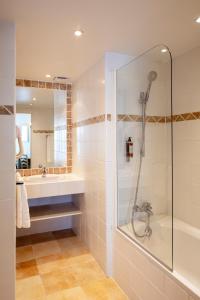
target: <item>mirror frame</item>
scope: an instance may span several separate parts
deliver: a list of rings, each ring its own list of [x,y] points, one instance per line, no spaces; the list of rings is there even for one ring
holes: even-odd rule
[[[67,157],[66,162],[66,166],[57,167],[53,167],[47,168],[48,173],[52,174],[52,173],[56,174],[71,173],[72,171],[72,108],[72,84],[68,84],[46,81],[33,80],[21,79],[16,79],[16,87],[27,87],[34,88],[51,89],[55,89],[66,90],[66,117],[67,125],[66,136],[67,134],[66,140],[67,144],[66,148],[67,150],[66,155]],[[18,173],[19,171],[22,176],[28,176],[41,174],[42,170],[39,168],[32,168],[28,169],[18,169]]]

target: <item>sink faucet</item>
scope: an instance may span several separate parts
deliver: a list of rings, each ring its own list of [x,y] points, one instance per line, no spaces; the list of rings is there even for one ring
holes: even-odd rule
[[[46,177],[47,173],[47,169],[44,165],[44,167],[42,167],[42,177]]]

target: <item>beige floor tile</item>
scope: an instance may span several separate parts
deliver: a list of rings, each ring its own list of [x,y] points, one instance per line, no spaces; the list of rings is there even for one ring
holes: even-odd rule
[[[16,279],[23,279],[28,277],[32,277],[33,276],[38,275],[38,271],[37,267],[36,262],[35,260],[29,260],[31,261],[27,261],[19,263],[16,264]]]
[[[80,261],[79,263],[71,265],[68,266],[68,269],[73,275],[75,278],[77,286],[78,285],[84,284],[94,280],[99,280],[105,278],[105,274],[104,273],[95,260],[91,260],[93,261],[83,262]]]
[[[113,280],[106,277],[104,273],[92,255],[88,251],[88,250],[80,240],[69,232],[62,231],[54,235],[59,239],[53,241],[51,235],[39,235],[34,237],[34,242],[31,246],[17,247],[17,270],[16,293],[16,300],[125,300],[129,299],[125,295]],[[25,241],[20,240],[21,246]],[[40,242],[46,240],[45,242]]]
[[[32,246],[26,246],[22,247],[18,247],[16,250],[16,262],[18,263],[31,260],[34,258],[33,255],[33,251]]]
[[[51,295],[47,296],[46,300],[86,300],[88,299],[82,288],[78,287],[74,287],[76,288],[73,288],[61,291],[62,292],[55,293]]]
[[[66,258],[64,262],[63,260],[63,268],[64,268],[78,264],[83,263],[92,262],[90,261],[95,261],[93,256],[90,254],[85,254],[77,256],[71,257],[65,257],[65,254],[63,253],[64,258]]]
[[[35,244],[32,246],[33,250],[33,254],[35,258],[37,258],[47,256],[54,254],[58,254],[61,253],[60,247],[59,246],[57,242],[58,241],[51,241],[47,242]]]
[[[88,250],[86,246],[76,237],[69,237],[71,238],[66,238],[58,240],[58,242],[62,252],[66,253],[67,255],[74,256],[80,255],[88,253]]]
[[[67,259],[60,254],[54,254],[47,256],[38,258],[36,259],[37,265],[38,270],[40,274],[44,274],[52,272],[61,269],[59,268],[63,268],[63,265],[66,264],[65,260]]]
[[[16,285],[16,300],[39,300],[44,298],[45,294],[45,292],[40,276],[34,276],[25,279],[17,280]]]
[[[43,274],[41,276],[44,287],[47,295],[61,291],[65,289],[71,288],[77,286],[75,277],[74,276],[72,273],[65,269],[61,269],[49,273]]]
[[[118,286],[115,282],[115,281],[109,278],[106,278],[101,280],[95,281],[91,281],[91,282],[87,284],[82,286],[83,289],[85,293],[89,300],[128,300],[128,298]]]

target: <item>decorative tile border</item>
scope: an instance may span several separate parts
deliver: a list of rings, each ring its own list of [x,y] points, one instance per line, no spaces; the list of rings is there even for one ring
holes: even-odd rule
[[[54,133],[54,130],[34,130],[31,132],[36,133],[38,133],[43,134],[44,133],[46,134],[51,133],[49,134]]]
[[[47,81],[30,80],[24,79],[16,79],[16,86],[25,87],[43,88],[50,89],[59,89],[64,90],[71,91],[71,84],[67,84],[51,82]]]
[[[0,115],[13,115],[14,113],[14,106],[12,105],[0,105]]]
[[[130,115],[120,114],[118,115],[117,116],[117,121],[121,121],[134,122],[142,122],[142,116],[140,115]],[[155,123],[165,123],[167,118],[168,117],[162,116],[146,116],[146,122]]]
[[[66,132],[67,136],[67,171],[68,173],[72,172],[72,85],[67,85],[67,90],[66,107],[66,112],[67,128]]]
[[[104,115],[100,115],[90,118],[80,121],[76,122],[72,124],[72,127],[75,128],[88,125],[104,122],[107,120],[107,121],[111,121],[111,114],[102,114]]]
[[[20,173],[22,177],[23,176],[27,176],[38,175],[42,174],[42,168],[34,168],[30,169],[17,169],[16,171]],[[61,174],[70,173],[70,169],[69,171],[68,167],[49,167],[51,168],[47,168],[48,175],[49,174]]]
[[[192,120],[196,120],[200,119],[200,112],[192,112],[190,113],[185,113],[181,114],[173,115],[173,120],[174,122],[185,121]]]
[[[196,120],[200,119],[200,112],[193,112],[191,113],[187,113],[179,114],[171,116],[146,116],[146,122],[155,123],[168,123],[174,121],[172,122],[187,121],[192,120]],[[119,114],[117,117],[117,121],[137,122],[142,122],[142,116],[140,115],[131,115]]]
[[[196,120],[200,119],[200,112],[190,112],[192,113],[187,113],[179,114],[171,116],[146,116],[146,122],[151,123],[166,123],[183,121]],[[72,126],[74,128],[88,125],[95,124],[100,122],[111,121],[111,114],[103,114],[77,122],[73,123]],[[117,121],[132,122],[142,122],[142,116],[140,115],[134,115],[118,114],[117,117]]]
[[[111,121],[112,116],[110,115],[112,114],[107,114],[107,121]]]

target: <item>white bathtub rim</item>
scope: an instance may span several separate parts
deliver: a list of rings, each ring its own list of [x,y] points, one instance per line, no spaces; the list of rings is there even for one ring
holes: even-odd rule
[[[175,218],[174,217],[173,224],[174,229],[175,229],[189,235],[198,240],[200,240],[200,229],[193,226],[179,219]],[[167,218],[164,218],[160,221],[159,221],[162,227],[163,226],[169,228],[171,227],[171,218],[169,217],[165,217]]]
[[[165,266],[141,247],[140,245],[135,242],[118,228],[116,226],[116,232],[120,234],[125,240],[127,240],[135,246],[138,250],[138,251],[142,252],[144,256],[145,256],[155,265],[160,269],[168,276],[172,279],[192,297],[199,297],[200,300],[200,289],[199,289],[195,286],[192,284],[178,273],[175,271],[171,271]]]

